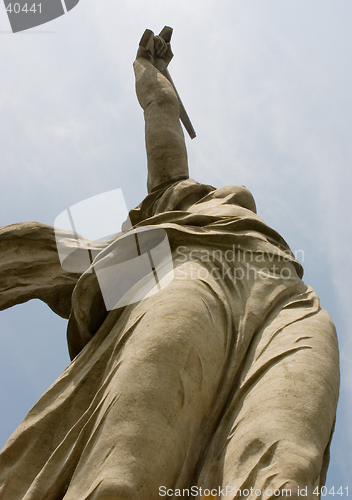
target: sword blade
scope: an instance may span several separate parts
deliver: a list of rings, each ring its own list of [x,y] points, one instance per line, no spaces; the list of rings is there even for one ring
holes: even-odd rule
[[[166,69],[162,71],[162,74],[169,80],[173,87],[175,91],[179,101],[180,109],[180,119],[189,135],[192,140],[196,137],[196,133],[188,115],[180,97],[174,83],[168,70],[169,69]]]

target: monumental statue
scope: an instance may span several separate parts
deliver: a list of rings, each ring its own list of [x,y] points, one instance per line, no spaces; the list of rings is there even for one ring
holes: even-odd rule
[[[166,70],[172,56],[167,29],[160,37],[147,30],[142,38],[134,64],[137,98],[144,112],[148,173],[148,196],[129,215],[130,225],[107,242],[81,242],[92,250],[92,265],[81,272],[72,272],[60,264],[54,228],[36,222],[15,224],[0,229],[0,308],[4,309],[37,297],[68,321],[68,344],[72,362],[34,406],[0,452],[0,499],[5,500],[152,500],[168,498],[298,498],[303,489],[308,500],[319,498],[320,489],[325,483],[339,388],[338,350],[334,326],[313,289],[302,281],[303,270],[283,238],[257,215],[253,195],[243,186],[232,185],[217,189],[189,178],[186,148],[180,120],[180,100]],[[173,256],[172,279],[161,290],[111,310],[107,308],[94,270],[128,252],[128,235],[135,231],[164,230]],[[110,290],[119,287],[119,280],[107,274]],[[69,246],[73,236],[62,230],[62,241]]]

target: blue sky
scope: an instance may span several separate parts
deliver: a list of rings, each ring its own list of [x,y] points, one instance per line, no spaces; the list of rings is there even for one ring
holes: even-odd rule
[[[142,2],[138,0],[82,0],[71,12],[28,33],[11,34],[5,9],[0,7],[0,146],[1,150],[0,225],[23,221],[38,221],[53,225],[58,214],[77,202],[112,189],[122,188],[129,209],[139,203],[146,194],[146,168],[143,115],[135,97],[132,64],[140,36],[147,27],[159,32],[165,24],[174,27],[173,50],[175,55],[170,71],[197,132],[197,139],[187,142],[191,176],[199,181],[219,187],[228,184],[242,184],[251,190],[256,200],[259,215],[282,235],[301,258],[305,271],[304,280],[314,287],[335,323],[339,334],[342,380],[337,422],[327,487],[351,487],[352,453],[351,406],[352,344],[348,326],[352,323],[351,300],[351,190],[352,70],[351,3],[347,0],[335,2],[324,0],[192,0]],[[65,334],[66,321],[54,315],[45,304],[33,301],[0,313],[0,446],[4,443],[34,403],[69,363]]]

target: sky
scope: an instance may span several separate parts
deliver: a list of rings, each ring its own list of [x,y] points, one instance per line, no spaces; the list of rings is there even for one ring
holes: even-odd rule
[[[136,206],[146,195],[146,164],[143,114],[135,96],[132,66],[139,40],[146,27],[158,33],[166,24],[174,28],[172,45],[175,56],[169,68],[197,134],[194,140],[186,138],[191,178],[218,187],[231,184],[245,185],[254,195],[259,215],[282,235],[299,257],[305,269],[304,281],[313,286],[335,323],[339,339],[341,363],[341,391],[327,483],[328,490],[349,487],[352,495],[352,426],[352,343],[348,325],[352,324],[351,291],[351,200],[352,60],[351,0],[180,0],[172,2],[168,0],[81,0],[76,7],[62,17],[26,32],[12,34],[5,10],[0,4],[0,174],[0,226],[25,221],[37,221],[52,225],[59,214],[80,201],[112,189],[122,189],[128,208]],[[0,447],[4,444],[31,407],[69,363],[65,333],[67,321],[58,317],[44,304],[35,300],[0,313]]]

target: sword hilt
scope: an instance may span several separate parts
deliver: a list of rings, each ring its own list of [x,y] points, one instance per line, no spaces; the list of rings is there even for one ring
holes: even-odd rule
[[[145,51],[152,57],[154,66],[161,71],[165,70],[172,59],[173,55],[170,43],[172,35],[173,29],[170,27],[165,26],[158,36],[167,43],[167,50],[163,57],[159,57],[155,48],[154,38],[155,38],[153,31],[146,29],[140,41],[139,46]]]
[[[169,27],[170,26],[165,26],[159,34],[159,37],[163,38],[166,43],[170,43],[173,32],[173,28]]]

